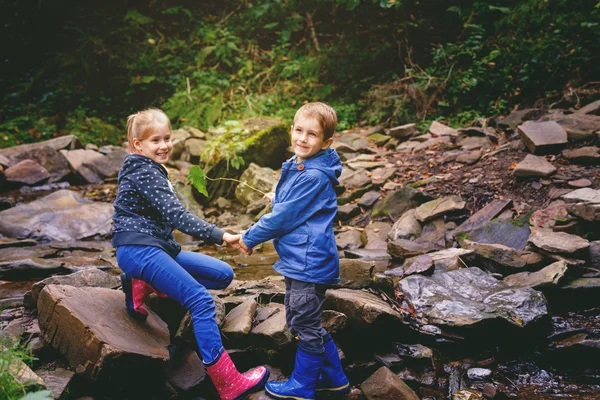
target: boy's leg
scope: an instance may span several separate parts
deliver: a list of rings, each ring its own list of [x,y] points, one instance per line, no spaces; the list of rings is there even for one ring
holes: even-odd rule
[[[288,304],[286,311],[290,310],[290,315],[286,315],[286,319],[291,332],[298,336],[301,342],[305,348],[321,353],[324,351],[324,338],[328,333],[323,327],[321,322],[322,314],[322,307],[326,299],[325,294],[327,286],[313,283],[304,282],[289,278],[286,278],[286,296],[288,296]]]
[[[286,321],[291,332],[300,337],[293,374],[287,382],[268,382],[265,388],[266,392],[272,397],[279,399],[295,398],[300,399],[315,399],[317,381],[323,365],[325,352],[324,339],[327,332],[321,325],[322,306],[325,300],[325,286],[286,278]]]
[[[132,277],[144,280],[182,305],[190,312],[200,355],[206,363],[210,363],[222,353],[223,348],[219,330],[216,321],[216,312],[214,302],[206,287],[201,284],[170,256],[160,248],[149,246],[120,246],[117,251],[117,256],[120,264],[126,265],[129,273]]]

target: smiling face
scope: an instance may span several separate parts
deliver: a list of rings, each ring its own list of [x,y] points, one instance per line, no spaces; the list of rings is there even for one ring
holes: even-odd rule
[[[332,144],[333,140],[332,138],[325,140],[323,128],[317,119],[303,116],[299,116],[291,129],[292,146],[293,150],[297,157],[296,163],[300,163],[305,161],[319,152],[327,148]]]
[[[136,138],[133,139],[133,144],[137,153],[145,156],[160,164],[166,164],[173,147],[171,140],[171,130],[167,127],[162,127],[157,129],[147,138],[140,140]]]

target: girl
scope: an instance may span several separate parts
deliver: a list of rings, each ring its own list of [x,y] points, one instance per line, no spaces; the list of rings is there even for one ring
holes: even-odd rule
[[[112,245],[117,248],[116,255],[119,266],[124,272],[122,279],[128,313],[136,319],[145,320],[148,312],[142,305],[145,297],[157,289],[182,304],[191,315],[200,357],[204,362],[207,372],[223,400],[242,399],[248,394],[261,389],[269,377],[269,370],[262,366],[243,374],[239,373],[223,347],[219,330],[215,318],[216,314],[214,302],[208,290],[226,288],[233,278],[233,271],[229,265],[215,258],[198,253],[181,250],[172,233],[174,228],[208,242],[220,244],[224,242],[240,250],[239,240],[241,235],[232,235],[194,216],[178,201],[164,166],[173,147],[171,140],[171,124],[165,113],[157,109],[149,109],[129,116],[127,123],[129,152],[119,173],[118,180],[119,186],[114,204],[115,212]]]

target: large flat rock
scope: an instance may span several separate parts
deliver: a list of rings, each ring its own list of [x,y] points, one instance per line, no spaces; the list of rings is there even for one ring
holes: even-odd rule
[[[117,380],[131,384],[148,384],[155,377],[160,376],[169,356],[167,348],[169,341],[169,334],[166,324],[151,311],[146,322],[139,322],[129,317],[124,307],[124,294],[120,291],[94,287],[76,287],[61,285],[48,285],[41,291],[38,302],[38,314],[40,330],[45,340],[61,353],[77,372],[93,379]]]

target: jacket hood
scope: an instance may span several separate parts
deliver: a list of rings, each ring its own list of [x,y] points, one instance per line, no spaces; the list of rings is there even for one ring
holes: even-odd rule
[[[302,163],[306,169],[316,169],[325,173],[330,179],[333,182],[334,186],[339,184],[338,179],[342,172],[342,162],[336,150],[329,147],[329,148],[320,151],[312,157]],[[296,163],[297,156],[295,155],[285,163]]]

